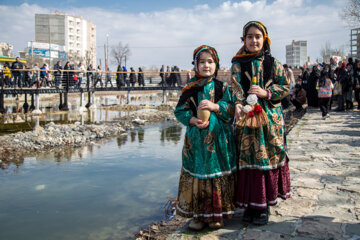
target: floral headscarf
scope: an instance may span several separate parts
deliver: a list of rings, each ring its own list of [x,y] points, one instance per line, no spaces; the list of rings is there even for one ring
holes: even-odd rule
[[[182,91],[183,93],[193,87],[201,87],[205,85],[208,82],[215,78],[217,74],[217,72],[219,68],[219,58],[217,52],[214,48],[207,45],[202,45],[200,46],[194,50],[193,57],[193,63],[195,67],[195,78],[191,79],[188,84],[184,87]],[[209,51],[213,58],[216,64],[216,67],[214,75],[205,78],[199,75],[198,70],[198,63],[200,55],[200,54],[205,50]]]
[[[270,39],[268,35],[267,29],[264,24],[258,21],[249,21],[243,28],[243,34],[242,39],[244,42],[244,44],[234,57],[233,56],[232,62],[240,62],[249,61],[258,57],[266,54],[270,54],[270,47],[271,43]],[[255,26],[257,28],[263,33],[264,41],[263,47],[260,51],[252,53],[248,52],[245,47],[246,43],[246,35],[248,31],[251,26]]]
[[[214,48],[207,45],[201,45],[201,46],[195,49],[193,55],[193,63],[195,67],[195,72],[198,73],[198,62],[200,55],[201,52],[205,50],[211,51],[210,52],[216,64],[216,68],[215,72],[217,72],[219,68],[219,58],[217,53],[215,49]]]

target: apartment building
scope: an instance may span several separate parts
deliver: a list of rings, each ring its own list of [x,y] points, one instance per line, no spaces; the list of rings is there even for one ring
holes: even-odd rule
[[[67,55],[67,58],[75,62],[82,62],[86,64],[92,63],[95,67],[96,61],[96,26],[92,23],[80,17],[72,16],[62,13],[56,13],[49,14],[35,14],[35,42],[55,44],[56,45],[62,46]]]
[[[286,64],[293,67],[299,66],[303,66],[307,61],[308,60],[307,55],[307,41],[296,41],[294,39],[290,45],[286,45]]]

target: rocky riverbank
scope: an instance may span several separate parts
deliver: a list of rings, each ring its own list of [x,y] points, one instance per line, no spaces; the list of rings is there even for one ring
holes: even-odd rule
[[[173,111],[174,107],[174,103],[168,103],[170,104],[150,107],[129,105],[123,106],[114,106],[108,107],[108,109],[115,110],[129,111],[128,115],[116,119],[112,122],[97,124],[82,125],[79,121],[72,124],[55,124],[51,122],[43,126],[36,126],[33,131],[21,132],[0,136],[0,142],[2,143],[0,147],[0,166],[3,168],[12,163],[16,165],[20,164],[24,161],[24,157],[47,151],[56,151],[64,148],[76,148],[85,146],[112,137],[127,134],[127,130],[136,128],[142,125],[153,124],[157,122],[174,120]]]

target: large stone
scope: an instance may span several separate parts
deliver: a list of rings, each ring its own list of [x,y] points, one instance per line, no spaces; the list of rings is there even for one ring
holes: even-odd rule
[[[240,240],[258,240],[262,239],[273,240],[282,240],[284,237],[284,235],[282,234],[265,231],[259,231],[255,229],[248,229],[245,234],[241,235],[239,235],[237,239]]]
[[[314,210],[317,203],[317,201],[312,199],[297,198],[293,197],[289,199],[288,199],[281,204],[275,207],[274,208],[273,210],[276,215],[283,216],[297,216],[299,217],[308,215],[313,213]]]
[[[311,199],[318,200],[319,195],[321,191],[322,190],[316,189],[312,189],[300,187],[296,187],[298,188],[293,188],[293,195],[296,195],[303,198],[307,198]]]
[[[346,239],[341,235],[343,235],[342,228],[342,223],[338,222],[333,222],[333,218],[329,217],[313,216],[315,217],[307,217],[302,219],[302,224],[298,227],[296,231],[297,235],[305,237],[308,236],[317,239],[334,239],[339,240]]]
[[[303,174],[302,178],[298,178],[293,181],[291,183],[293,187],[299,187],[317,189],[323,189],[325,185],[320,182],[320,177],[312,176],[308,176],[304,174]]]
[[[328,204],[324,206],[320,206],[317,208],[315,210],[312,214],[317,216],[328,217],[334,219],[331,221],[340,222],[352,222],[356,221],[354,218],[354,213],[351,207],[349,206],[348,208],[342,207],[336,206],[338,205],[332,205]]]

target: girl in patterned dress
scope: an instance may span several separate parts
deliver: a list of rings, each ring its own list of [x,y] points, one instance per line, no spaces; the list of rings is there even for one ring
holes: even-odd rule
[[[245,209],[243,221],[261,225],[267,224],[269,212],[268,207],[276,204],[278,196],[286,200],[290,195],[290,181],[287,152],[285,138],[285,130],[282,105],[279,101],[289,94],[289,80],[285,76],[283,67],[279,61],[270,55],[270,41],[266,27],[259,21],[250,21],[243,27],[243,37],[244,45],[232,59],[232,74],[231,78],[233,102],[235,106],[235,139],[237,147],[238,163],[236,205]]]
[[[219,66],[219,59],[216,50],[209,46],[203,45],[195,49],[193,56],[195,71],[195,76],[191,78],[184,88],[174,113],[177,119],[187,127],[184,142],[182,154],[182,166],[176,208],[179,215],[184,217],[193,218],[188,227],[195,230],[201,230],[207,222],[210,228],[221,228],[223,225],[223,219],[232,217],[234,213],[234,184],[235,184],[233,172],[236,172],[236,162],[235,145],[233,139],[231,124],[233,118],[234,110],[228,85],[229,84],[216,80],[217,73]],[[210,116],[208,120],[201,120],[197,110],[210,110]]]

